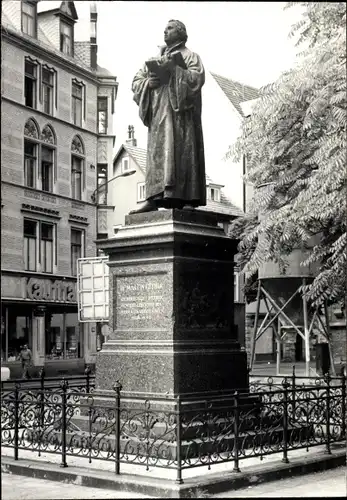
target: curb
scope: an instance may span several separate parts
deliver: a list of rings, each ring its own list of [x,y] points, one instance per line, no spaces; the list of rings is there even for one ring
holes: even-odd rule
[[[31,460],[24,460],[16,461],[11,458],[2,456],[1,463],[2,473],[13,474],[94,488],[109,489],[124,492],[141,494],[152,497],[177,498],[195,498],[213,494],[226,492],[263,483],[335,468],[346,464],[346,450],[338,450],[332,456],[324,453],[313,458],[295,458],[288,464],[280,463],[264,466],[260,465],[252,467],[246,472],[237,473],[233,472],[213,473],[208,477],[204,476],[188,479],[182,484],[178,484],[173,481],[150,477],[146,478],[137,475],[123,474],[117,476],[109,472],[95,472],[76,467],[62,468],[59,465]]]

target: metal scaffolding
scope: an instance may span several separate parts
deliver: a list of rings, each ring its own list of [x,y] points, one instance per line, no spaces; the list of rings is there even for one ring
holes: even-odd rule
[[[319,306],[313,310],[308,308],[306,297],[301,291],[301,286],[306,286],[306,279],[302,278],[298,283],[297,288],[284,305],[279,304],[277,298],[273,297],[270,292],[266,290],[264,282],[269,280],[258,279],[255,319],[251,341],[250,368],[252,369],[254,363],[256,343],[269,327],[272,327],[275,334],[277,348],[276,361],[276,374],[280,373],[281,350],[280,345],[285,342],[289,330],[294,331],[303,339],[305,347],[305,372],[306,376],[310,376],[310,336],[312,335],[314,326],[318,327],[319,333],[323,335],[329,346],[330,363],[332,372],[335,375],[334,365],[331,346],[331,338],[327,305],[324,302],[324,312],[323,319],[319,312]],[[285,313],[285,309],[299,293],[301,297],[303,305],[303,326],[294,323],[290,317]],[[264,302],[267,312],[259,327],[258,328],[260,305],[261,301]]]

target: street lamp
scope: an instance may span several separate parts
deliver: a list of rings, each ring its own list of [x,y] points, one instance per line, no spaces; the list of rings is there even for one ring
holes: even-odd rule
[[[136,170],[134,169],[129,169],[120,174],[119,174],[112,178],[107,181],[99,186],[95,189],[91,196],[91,199],[93,203],[96,203],[96,195],[100,189],[110,183],[110,182],[122,177],[126,177],[132,175],[136,173]]]

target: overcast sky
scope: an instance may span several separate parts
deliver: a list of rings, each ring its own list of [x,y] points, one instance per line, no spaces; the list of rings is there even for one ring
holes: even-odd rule
[[[163,44],[163,33],[166,23],[171,19],[178,19],[185,23],[188,34],[187,46],[201,56],[205,69],[256,87],[263,85],[277,78],[282,71],[293,65],[295,56],[294,41],[287,37],[291,27],[298,17],[298,7],[282,10],[286,2],[196,2],[106,1],[97,1],[98,23],[98,63],[117,76],[119,87],[114,119],[116,138],[116,151],[125,140],[128,124],[134,124],[139,147],[146,147],[147,130],[138,117],[138,108],[132,99],[132,94],[130,89],[133,76],[147,58],[157,56],[158,46]],[[87,40],[89,36],[90,1],[75,1],[79,20],[76,26],[76,40]],[[50,2],[45,0],[39,3],[49,6]]]

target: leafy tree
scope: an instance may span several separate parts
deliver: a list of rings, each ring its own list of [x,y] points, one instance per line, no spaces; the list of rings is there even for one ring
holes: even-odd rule
[[[346,233],[347,212],[346,207],[347,186],[346,167],[346,4],[342,2],[290,2],[285,8],[298,4],[303,8],[303,17],[292,29],[291,36],[298,36],[297,45],[305,46],[303,52],[298,55],[295,67],[283,73],[277,81],[261,89],[260,96],[253,109],[252,115],[244,122],[240,137],[226,155],[238,159],[245,155],[248,168],[247,181],[257,187],[264,183],[270,183],[266,189],[255,189],[255,194],[249,214],[235,221],[231,228],[230,235],[240,239],[240,263],[247,276],[245,291],[251,300],[258,268],[263,261],[276,261],[286,269],[286,256],[295,248],[309,247],[313,237],[317,239],[303,264],[317,263],[319,270],[317,277],[304,290],[312,304],[320,304],[326,299],[331,303],[346,299],[347,268]],[[258,213],[266,213],[266,217],[258,217]]]

